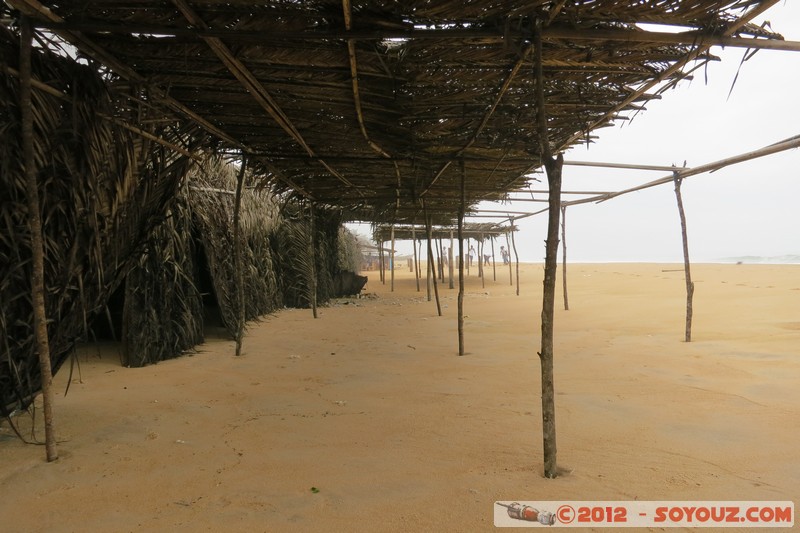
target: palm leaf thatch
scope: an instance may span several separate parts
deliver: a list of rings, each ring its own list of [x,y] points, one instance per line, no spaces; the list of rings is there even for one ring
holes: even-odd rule
[[[190,159],[173,153],[121,126],[120,121],[133,115],[146,116],[148,108],[137,109],[119,95],[111,92],[96,70],[40,49],[33,54],[32,67],[35,84],[33,93],[35,161],[25,162],[21,158],[17,68],[18,39],[4,27],[0,31],[0,220],[0,411],[0,415],[29,405],[41,382],[34,346],[31,293],[31,249],[23,174],[26,163],[35,165],[40,192],[44,238],[46,302],[52,366],[55,373],[68,357],[74,342],[84,336],[91,317],[104,309],[106,301],[124,277],[143,240],[166,209]],[[159,135],[178,139],[185,131],[153,131]],[[38,90],[45,81],[51,92]]]
[[[202,296],[196,284],[199,275],[192,229],[191,211],[187,201],[186,184],[178,198],[171,207],[167,218],[153,231],[145,242],[143,252],[126,278],[123,320],[123,362],[125,366],[138,367],[174,357],[204,341]]]
[[[190,187],[188,193],[193,221],[207,261],[213,284],[213,288],[225,326],[233,338],[239,330],[238,295],[236,284],[234,253],[233,219],[237,168],[219,158],[210,158],[203,164],[194,169],[189,178]],[[251,320],[280,308],[278,286],[273,264],[271,240],[279,219],[278,206],[274,198],[266,192],[246,187],[242,194],[240,220],[243,241],[242,252],[243,285],[240,290],[245,300],[245,320]]]
[[[338,265],[338,240],[341,223],[339,215],[333,212],[315,209],[313,226],[306,210],[301,204],[292,202],[284,210],[284,215],[281,225],[277,228],[275,244],[273,251],[276,257],[284,305],[288,307],[311,307],[313,300],[322,305],[334,296],[333,277],[340,269]]]
[[[363,259],[362,252],[357,239],[355,235],[342,225],[339,230],[338,236],[337,255],[337,271],[347,271],[357,273],[360,271],[361,264]]]

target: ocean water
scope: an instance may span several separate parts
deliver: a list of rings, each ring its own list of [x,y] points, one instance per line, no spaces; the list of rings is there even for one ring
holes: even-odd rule
[[[776,256],[756,256],[752,255],[721,257],[690,257],[691,263],[696,264],[760,264],[787,265],[800,264],[800,255],[791,254]],[[644,257],[640,259],[624,258],[593,258],[589,259],[577,257],[573,259],[568,257],[568,263],[626,263],[683,264],[683,257],[664,257],[660,258]],[[543,263],[543,257],[534,259],[530,258],[520,257],[520,261],[524,262],[539,263]],[[558,259],[559,265],[561,262],[561,256],[559,255]]]
[[[790,255],[770,256],[742,256],[722,258],[713,262],[726,263],[760,264],[800,264],[800,255],[788,254]]]

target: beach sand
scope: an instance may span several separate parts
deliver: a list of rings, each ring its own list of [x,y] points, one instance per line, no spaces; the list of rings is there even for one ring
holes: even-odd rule
[[[43,447],[22,444],[4,422],[0,431],[0,532],[242,531],[492,531],[495,500],[798,500],[800,489],[800,265],[692,265],[695,284],[693,343],[684,342],[685,288],[682,265],[640,264],[585,264],[568,266],[570,311],[563,311],[560,266],[555,319],[555,370],[559,479],[543,479],[539,350],[542,264],[522,264],[520,297],[509,283],[508,270],[498,265],[496,282],[489,271],[483,288],[474,268],[465,285],[465,357],[457,356],[457,290],[440,287],[442,318],[405,268],[397,271],[394,292],[371,271],[367,291],[373,297],[335,301],[314,320],[310,310],[284,310],[250,326],[241,357],[235,358],[233,341],[211,337],[195,354],[141,369],[122,368],[114,345],[84,346],[66,398],[67,367],[56,376],[56,415],[60,460],[46,464]],[[30,418],[17,420],[29,436]]]

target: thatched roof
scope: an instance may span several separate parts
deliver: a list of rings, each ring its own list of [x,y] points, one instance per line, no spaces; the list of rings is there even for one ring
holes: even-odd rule
[[[373,233],[375,241],[389,242],[393,236],[397,240],[425,239],[427,234],[425,225],[397,225],[393,226],[384,224],[375,226]],[[493,223],[465,223],[462,228],[462,234],[464,238],[479,239],[495,238],[512,231],[517,231],[516,226],[500,225]],[[449,225],[449,227],[431,227],[431,237],[437,239],[447,239],[457,236],[457,229]]]
[[[112,2],[6,0],[9,4],[31,15],[38,28],[51,28],[87,55],[114,71],[118,84],[136,88],[141,99],[162,110],[168,119],[194,122],[213,135],[224,149],[248,151],[254,165],[277,190],[288,190],[322,204],[341,207],[348,219],[407,224],[419,219],[423,198],[435,224],[451,224],[458,210],[463,163],[467,204],[503,197],[506,191],[525,185],[527,171],[540,165],[540,141],[536,121],[533,33],[540,23],[549,144],[557,151],[590,139],[591,131],[635,112],[669,85],[687,75],[694,59],[709,60],[708,43],[744,36],[779,37],[747,23],[778,0],[654,0],[642,3],[607,0],[425,0],[353,2],[349,0],[275,0],[258,2],[203,0]],[[638,23],[689,28],[681,34],[645,31]]]

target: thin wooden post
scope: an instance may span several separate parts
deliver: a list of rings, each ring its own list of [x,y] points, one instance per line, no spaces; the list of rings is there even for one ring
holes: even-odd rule
[[[513,220],[509,219],[511,226],[511,244],[514,252],[516,269],[516,295],[519,296],[520,292],[519,267],[519,257],[515,242],[515,237],[514,232],[515,228],[513,224]]]
[[[444,282],[444,274],[443,257],[441,243],[441,238],[434,238],[433,240],[436,247],[437,266],[436,273],[437,277],[439,281]]]
[[[315,236],[315,211],[313,203],[309,203],[310,235],[309,240],[311,267],[311,281],[310,293],[313,318],[318,318],[317,305],[317,274]]]
[[[483,263],[484,263],[484,235],[480,233],[480,238],[478,246],[479,273],[479,277],[481,277],[482,288],[485,288],[485,271]]]
[[[567,253],[566,230],[566,212],[567,206],[562,204],[561,208],[561,212],[562,252],[562,275],[563,289],[564,309],[569,310],[567,282]]]
[[[237,299],[237,311],[238,317],[236,326],[235,351],[235,356],[240,356],[245,328],[246,316],[246,307],[244,286],[243,265],[243,257],[240,214],[241,212],[241,199],[247,161],[243,151],[241,164],[237,178],[233,218],[233,228],[235,279]],[[311,249],[313,254],[313,245],[311,245]]]
[[[686,289],[687,296],[685,326],[685,342],[691,342],[691,331],[693,311],[692,305],[694,290],[694,285],[691,276],[686,219],[682,199],[681,190],[682,178],[676,169],[673,173],[675,187],[675,191],[679,213],[681,226],[685,273]]]
[[[427,214],[427,210],[425,209],[427,236],[428,255],[433,259],[432,230],[432,224],[431,217]],[[438,316],[442,316],[441,306],[439,298],[437,278],[438,274],[432,271],[432,267],[429,271],[433,273],[432,279]],[[424,206],[424,198],[423,200],[423,208]],[[433,267],[433,264],[430,265]]]
[[[420,259],[420,262],[422,261],[421,256],[423,240],[420,237],[418,244],[417,242],[418,250],[418,255]],[[420,279],[421,279],[421,263],[420,265],[418,274]],[[426,266],[427,268],[427,264],[426,262]]]
[[[395,268],[395,240],[394,223],[391,227],[391,238],[390,261],[390,292],[394,292],[394,284],[395,274],[394,276]]]
[[[505,231],[506,245],[506,251],[508,259],[509,281],[513,287],[513,281],[512,264],[510,259],[511,255],[511,246],[509,236],[509,231]],[[511,227],[513,228],[513,222]]]
[[[436,272],[436,265],[434,262],[433,245],[431,241],[433,241],[433,225],[431,222],[431,218],[428,214],[428,210],[425,204],[425,200],[423,197],[422,202],[422,210],[425,217],[425,231],[427,235],[428,247],[428,301],[430,301],[430,284],[433,280],[433,291],[436,298],[436,312],[442,317],[442,307],[439,301],[439,286],[436,281],[438,275]]]
[[[493,234],[490,238],[491,240],[492,259],[493,279],[496,283],[497,278],[496,275],[496,267],[495,244],[495,238]]]
[[[448,252],[448,265],[449,285],[449,289],[454,289],[454,267],[453,260],[454,262],[453,245],[453,232],[451,228],[450,233],[450,246]]]
[[[468,237],[467,240],[465,250],[466,250],[464,260],[466,264],[466,272],[468,276],[470,272],[471,261],[469,260],[469,256],[470,240]]]
[[[557,460],[554,377],[553,362],[554,357],[553,342],[555,286],[556,280],[561,187],[561,173],[563,165],[563,154],[559,154],[557,158],[553,158],[548,138],[547,121],[545,110],[541,30],[541,21],[537,21],[534,30],[534,44],[535,58],[534,62],[538,135],[540,143],[540,156],[546,170],[549,188],[548,228],[547,232],[541,327],[541,350],[539,354],[541,364],[542,416],[544,474],[545,478],[554,478],[558,475]]]
[[[383,241],[379,239],[378,243],[379,259],[379,268],[380,272],[379,276],[382,284],[385,284],[384,258],[383,247]]]
[[[415,275],[416,287],[417,292],[420,292],[419,273],[419,269],[417,249],[416,242],[415,221],[412,226],[412,245],[414,256],[414,271]]]
[[[431,255],[430,250],[429,242],[426,242],[426,254],[427,258],[426,265],[426,281],[427,297],[427,301],[432,301],[432,294],[431,279],[433,275],[433,259]],[[426,219],[426,241],[428,241],[427,236],[427,216]]]
[[[39,360],[44,415],[46,459],[49,463],[58,459],[53,410],[52,372],[47,324],[44,276],[44,251],[38,187],[34,151],[33,110],[31,88],[32,71],[31,62],[33,32],[28,17],[22,16],[21,21],[20,54],[20,97],[21,132],[27,197],[28,221],[31,237],[32,264],[31,285],[35,342]]]
[[[463,231],[463,221],[465,213],[466,202],[465,183],[465,168],[463,159],[460,160],[461,174],[461,181],[460,185],[461,191],[461,200],[459,206],[457,234],[458,232],[459,260],[459,290],[457,299],[458,307],[458,320],[457,324],[458,330],[458,340],[459,356],[465,355],[464,342],[464,318],[463,311],[464,289],[464,254]]]

